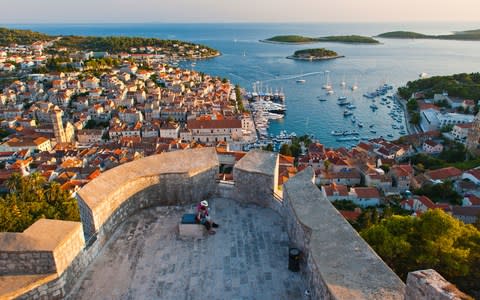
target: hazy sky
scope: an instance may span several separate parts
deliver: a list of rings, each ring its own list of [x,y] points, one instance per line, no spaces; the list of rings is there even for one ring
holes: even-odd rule
[[[387,21],[396,22],[428,21],[463,22],[480,22],[480,0],[474,0],[324,0],[144,0],[84,0],[80,1],[64,0],[19,0],[8,2],[8,13],[2,13],[0,23],[47,23],[110,22],[290,22],[383,22]]]

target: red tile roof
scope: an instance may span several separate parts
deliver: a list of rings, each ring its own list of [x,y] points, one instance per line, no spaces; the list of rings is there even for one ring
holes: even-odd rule
[[[345,219],[353,221],[356,221],[361,214],[361,212],[357,211],[351,211],[341,210],[339,211]]]
[[[470,174],[478,180],[480,180],[480,169],[472,169],[465,172],[469,174]]]
[[[471,204],[472,205],[476,206],[480,206],[480,198],[474,195],[467,195],[469,196],[465,196],[465,198],[468,198]]]
[[[341,196],[348,196],[348,187],[344,185],[336,184],[333,184],[324,186],[323,187],[326,193],[327,197],[333,196],[335,192],[339,193],[336,195]]]
[[[358,188],[353,188],[356,195],[360,198],[380,198],[380,194],[376,188],[372,187],[356,187]]]
[[[462,171],[454,167],[447,167],[441,169],[429,171],[425,173],[427,176],[433,180],[439,180],[451,178],[460,176],[462,175]]]
[[[428,140],[424,142],[426,144],[431,147],[435,147],[440,144],[438,144],[438,143],[432,140]]]
[[[191,129],[209,129],[230,128],[240,128],[242,127],[241,120],[233,119],[227,119],[225,120],[189,120],[188,123],[188,128]]]

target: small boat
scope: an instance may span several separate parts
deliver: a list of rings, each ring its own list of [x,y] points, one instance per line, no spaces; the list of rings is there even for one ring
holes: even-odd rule
[[[347,101],[337,101],[337,104],[341,106],[349,105],[351,103]]]
[[[387,134],[387,137],[393,138],[393,135],[391,134]]]
[[[402,135],[405,135],[407,133],[403,130],[402,129],[399,133]]]
[[[333,130],[335,131],[331,131],[331,135],[335,136],[339,136],[344,135],[344,132],[343,131],[339,131]]]
[[[374,126],[374,124],[371,124],[369,127],[369,128],[373,128]]]
[[[329,95],[335,94],[334,93],[334,91],[332,90],[328,90],[326,94]]]
[[[296,83],[300,83],[301,84],[306,83],[306,80],[304,79],[298,79],[297,78]]]
[[[358,122],[357,124],[359,128],[363,128],[364,126],[362,122]]]
[[[353,115],[352,114],[351,121],[353,123],[357,122],[356,121],[356,117]]]
[[[373,103],[370,105],[370,107],[373,111],[374,110],[378,109],[378,106]]]
[[[371,133],[376,134],[376,131],[374,130],[370,130]]]
[[[343,115],[344,117],[349,116],[354,114],[352,112],[348,110],[344,110]]]
[[[319,98],[319,101],[324,102],[322,101],[327,101],[327,99],[323,98]]]
[[[357,107],[353,104],[349,104],[345,107],[348,109],[354,109]]]
[[[347,97],[343,96],[341,96],[337,98],[339,99],[337,100],[342,101],[347,99]]]

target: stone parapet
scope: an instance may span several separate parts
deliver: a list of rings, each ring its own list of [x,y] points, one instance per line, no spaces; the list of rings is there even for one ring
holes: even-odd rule
[[[233,177],[235,181],[234,190],[234,197],[237,201],[245,203],[253,203],[265,207],[276,209],[273,200],[273,194],[277,192],[278,180],[278,153],[258,150],[251,150],[243,158],[238,161],[233,170]]]
[[[407,284],[405,300],[427,299],[444,300],[473,300],[473,298],[465,294],[459,290],[452,284],[446,280],[434,270],[428,269],[426,270],[421,270],[409,273],[407,279]]]
[[[88,184],[78,192],[79,205],[86,238],[88,240],[97,233],[108,234],[121,222],[136,210],[142,208],[157,205],[182,205],[195,202],[216,192],[216,186],[215,177],[218,172],[219,165],[217,156],[214,148],[197,149],[165,153],[152,156],[122,165],[106,172]]]
[[[323,197],[320,191],[313,182],[314,178],[313,169],[307,168],[288,181],[283,187],[283,197],[288,231],[292,244],[303,252],[302,263],[304,273],[311,288],[312,299],[404,299],[405,285],[399,278],[368,245],[339,213],[328,200]]]
[[[85,245],[81,223],[76,222],[42,219],[40,219],[22,233],[0,233],[0,275],[35,274],[46,274],[53,273],[62,274]]]

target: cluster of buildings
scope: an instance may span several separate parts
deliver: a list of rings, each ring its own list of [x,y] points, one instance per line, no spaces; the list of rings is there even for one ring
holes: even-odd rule
[[[417,101],[421,118],[420,127],[424,132],[435,131],[451,127],[450,131],[443,136],[466,145],[469,151],[476,155],[480,155],[480,116],[475,116],[474,112],[478,110],[476,101],[469,99],[465,99],[449,96],[448,93],[435,94],[433,99],[424,99],[423,93],[417,93],[413,95]],[[440,146],[436,145],[427,145],[424,150],[429,153],[438,153],[442,150]]]
[[[413,136],[406,136],[406,144],[397,144],[381,139],[373,139],[366,142],[361,142],[355,147],[351,149],[342,148],[334,149],[329,149],[318,143],[312,143],[308,148],[308,153],[299,159],[298,168],[302,169],[308,166],[315,168],[316,181],[325,197],[331,201],[342,200],[349,200],[361,208],[378,206],[389,203],[391,196],[402,197],[401,207],[414,215],[418,215],[429,209],[440,208],[467,223],[474,223],[480,215],[480,168],[471,169],[465,172],[453,167],[449,167],[436,170],[418,170],[409,163],[401,163],[414,152],[413,144],[408,139],[416,140],[421,145],[431,142],[435,132],[430,132]],[[440,184],[450,180],[455,190],[463,197],[462,205],[452,205],[448,203],[435,203],[427,197],[411,194],[415,190],[430,185]],[[358,210],[353,217],[357,217],[361,214]],[[352,212],[346,212],[347,216],[352,217]]]
[[[196,147],[211,146],[223,142],[240,149],[242,145],[256,140],[255,124],[249,112],[240,111],[235,89],[228,81],[193,71],[171,67],[164,63],[165,53],[160,56],[154,53],[158,49],[147,47],[143,49],[131,49],[131,53],[111,54],[117,58],[125,58],[119,66],[112,66],[99,75],[86,68],[70,72],[53,71],[43,74],[25,74],[25,80],[17,80],[0,90],[0,125],[3,138],[0,144],[0,159],[4,167],[0,172],[0,183],[14,172],[30,173],[39,172],[49,180],[56,180],[74,193],[81,186],[102,172],[115,166],[138,158],[166,151],[173,151]],[[55,46],[40,42],[29,46],[7,47],[0,49],[0,57],[5,56],[8,61],[16,55],[24,60],[33,55],[42,55],[43,48]],[[111,56],[107,53],[75,52],[77,63],[99,56]],[[202,54],[203,48],[195,47],[185,52],[189,57]],[[182,54],[182,45],[177,45],[178,52],[172,52],[171,60]]]

